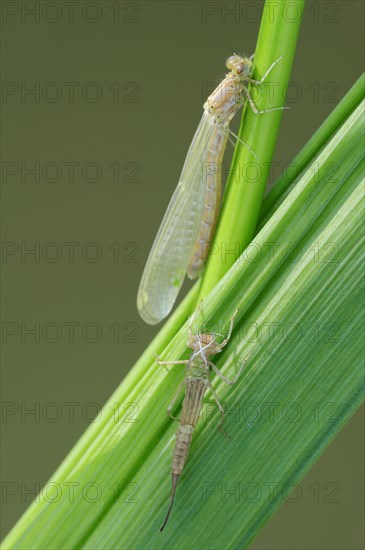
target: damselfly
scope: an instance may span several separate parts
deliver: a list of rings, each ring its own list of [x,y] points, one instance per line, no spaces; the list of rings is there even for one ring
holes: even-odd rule
[[[177,187],[171,199],[145,266],[138,293],[137,306],[141,316],[148,324],[156,324],[170,313],[186,274],[191,279],[197,278],[201,272],[207,256],[208,246],[212,239],[219,211],[221,188],[221,165],[227,142],[230,133],[237,137],[229,128],[230,121],[243,104],[246,98],[256,115],[286,108],[280,107],[258,111],[248,89],[249,84],[259,85],[263,83],[280,58],[273,63],[259,81],[251,79],[253,56],[246,58],[235,54],[228,59],[226,65],[230,71],[206,101],[203,114],[189,149]],[[246,143],[242,142],[251,152],[255,157],[254,153]]]
[[[183,402],[181,416],[179,420],[179,427],[177,431],[172,463],[172,489],[170,503],[166,517],[160,530],[164,529],[172,509],[177,483],[186,462],[194,430],[199,418],[206,390],[210,388],[221,414],[221,421],[219,426],[223,431],[224,410],[209,380],[210,368],[225,382],[229,384],[234,384],[240,375],[245,364],[244,360],[235,378],[231,380],[224,376],[209,358],[218,353],[227,345],[233,330],[234,320],[238,310],[232,316],[227,337],[220,343],[216,342],[214,333],[200,333],[194,334],[192,330],[192,324],[198,309],[189,321],[189,334],[188,347],[193,350],[188,360],[170,361],[156,361],[160,365],[174,365],[179,364],[186,365],[186,378],[179,387],[167,410],[168,414],[175,420],[171,413],[172,408],[183,386],[186,387],[185,398]]]

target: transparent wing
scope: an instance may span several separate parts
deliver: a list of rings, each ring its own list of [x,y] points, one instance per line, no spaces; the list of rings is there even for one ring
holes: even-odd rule
[[[181,287],[188,267],[190,258],[198,235],[205,200],[206,186],[204,182],[204,172],[208,145],[211,140],[212,134],[218,130],[211,117],[204,112],[189,149],[183,168],[178,185],[171,199],[145,266],[137,297],[137,307],[142,318],[149,324],[155,324],[162,320],[171,310]]]

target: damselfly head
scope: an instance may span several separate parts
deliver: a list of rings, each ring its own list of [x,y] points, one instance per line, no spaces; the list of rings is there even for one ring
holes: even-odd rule
[[[246,76],[251,73],[252,67],[252,63],[251,59],[247,58],[235,54],[229,57],[226,63],[226,67],[233,73],[236,75]]]

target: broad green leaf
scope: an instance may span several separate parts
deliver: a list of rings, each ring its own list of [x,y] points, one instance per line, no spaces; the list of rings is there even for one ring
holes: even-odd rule
[[[363,397],[363,280],[362,276],[364,151],[363,144],[364,101],[344,123],[315,160],[315,169],[310,166],[251,244],[206,299],[196,324],[218,323],[218,332],[223,333],[235,308],[239,307],[234,336],[224,352],[215,358],[216,365],[228,376],[232,376],[243,359],[250,353],[248,365],[237,384],[228,387],[216,376],[211,381],[227,412],[226,429],[233,439],[229,441],[216,428],[220,416],[213,403],[206,406],[197,428],[188,462],[179,484],[172,516],[162,535],[159,531],[168,503],[170,491],[170,465],[176,425],[166,414],[166,408],[184,377],[183,369],[175,366],[168,370],[154,364],[153,351],[160,352],[196,295],[192,295],[169,322],[107,404],[101,421],[90,427],[42,492],[4,542],[3,548],[196,548],[245,548],[261,527],[357,408]],[[163,358],[173,360],[188,357],[186,323],[163,351]],[[175,406],[177,413],[182,396]]]

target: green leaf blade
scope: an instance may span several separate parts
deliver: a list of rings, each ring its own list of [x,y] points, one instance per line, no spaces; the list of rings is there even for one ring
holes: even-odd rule
[[[226,324],[235,307],[241,307],[232,342],[214,362],[228,376],[235,372],[238,362],[252,350],[248,365],[237,385],[228,388],[216,377],[211,380],[228,413],[227,428],[233,440],[228,442],[216,428],[218,416],[205,413],[197,428],[187,466],[178,487],[175,506],[170,521],[162,535],[159,530],[168,502],[170,487],[169,471],[176,427],[166,414],[165,410],[184,374],[182,369],[146,368],[153,363],[152,346],[129,381],[119,389],[105,406],[106,420],[92,426],[65,464],[52,479],[54,492],[42,493],[39,501],[34,503],[3,544],[4,548],[86,548],[195,547],[197,539],[210,548],[246,546],[286,496],[286,487],[296,484],[359,404],[363,396],[362,349],[363,314],[362,309],[362,210],[364,154],[362,144],[364,107],[362,103],[317,158],[318,170],[308,170],[255,239],[255,244],[266,252],[255,262],[237,262],[205,301],[201,320],[220,320]],[[163,358],[178,359],[187,357],[185,325],[164,351]],[[114,421],[115,402],[122,414],[126,403],[138,403],[137,423]],[[271,422],[269,417],[254,421],[248,404],[261,408],[263,415],[270,403],[278,403],[278,414]],[[336,413],[331,425],[323,420],[325,403],[335,403]],[[283,254],[290,239],[301,249],[298,258]],[[94,503],[86,489],[95,483],[102,492]],[[291,401],[302,413],[296,423],[290,421]],[[328,162],[339,164],[334,182],[325,167]],[[244,492],[256,486],[260,489],[260,499],[250,499]],[[265,243],[278,243],[272,259]],[[312,415],[317,406],[322,421],[314,421]],[[237,501],[226,493],[237,486]],[[300,338],[293,338],[295,323],[300,327]],[[270,497],[270,482],[278,488],[278,493]],[[63,490],[61,498],[51,502],[59,487]],[[74,486],[73,499],[69,497],[69,486]]]

